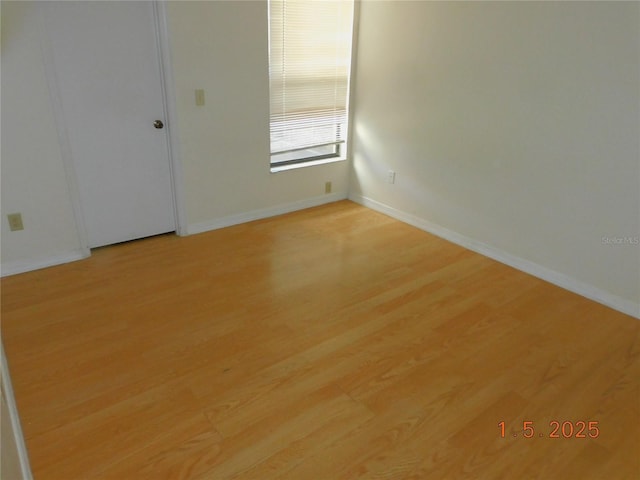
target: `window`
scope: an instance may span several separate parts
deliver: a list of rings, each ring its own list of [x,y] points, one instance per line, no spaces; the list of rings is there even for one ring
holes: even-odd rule
[[[273,171],[292,165],[328,159],[341,159],[345,157],[345,144],[347,135],[349,78],[351,65],[351,52],[354,0],[269,0],[269,26],[271,167]]]

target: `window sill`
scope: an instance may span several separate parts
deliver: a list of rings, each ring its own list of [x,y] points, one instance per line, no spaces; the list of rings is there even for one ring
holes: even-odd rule
[[[274,166],[270,168],[271,173],[276,173],[284,171],[325,164],[338,162],[345,161],[347,157],[337,157],[335,158],[330,158],[299,163],[279,166]]]

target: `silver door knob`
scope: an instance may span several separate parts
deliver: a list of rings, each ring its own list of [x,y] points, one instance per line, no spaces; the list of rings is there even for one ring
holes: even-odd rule
[[[160,120],[156,120],[153,122],[153,126],[157,129],[162,129],[164,126],[163,122]]]

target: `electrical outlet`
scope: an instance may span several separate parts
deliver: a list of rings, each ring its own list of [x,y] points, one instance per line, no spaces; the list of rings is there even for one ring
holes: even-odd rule
[[[331,193],[332,191],[332,183],[331,181],[327,181],[326,183],[325,181],[325,194]]]
[[[10,231],[14,231],[23,230],[24,228],[22,218],[20,213],[15,213],[11,214],[8,214],[8,220],[10,228]]]
[[[389,170],[388,173],[388,178],[387,180],[389,184],[394,184],[395,182],[396,172],[391,170]]]

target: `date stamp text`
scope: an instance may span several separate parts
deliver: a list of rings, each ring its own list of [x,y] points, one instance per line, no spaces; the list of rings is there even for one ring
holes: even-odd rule
[[[573,438],[582,439],[591,438],[596,439],[600,433],[598,421],[558,421],[554,420],[549,422],[548,428],[541,429],[532,421],[522,421],[522,430],[514,430],[508,431],[506,422],[502,421],[498,423],[501,439],[510,436],[514,438],[520,437],[529,439],[537,437],[558,438]]]

